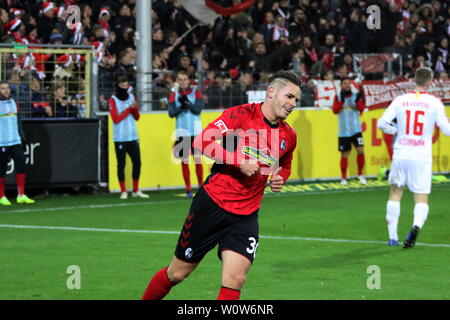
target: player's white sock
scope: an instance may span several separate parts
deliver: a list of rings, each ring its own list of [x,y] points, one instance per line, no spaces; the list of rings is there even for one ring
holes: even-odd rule
[[[413,225],[422,228],[427,218],[429,210],[429,207],[427,203],[417,203],[414,208],[414,221]]]
[[[386,213],[387,211],[386,218],[388,226],[389,239],[391,239],[398,240],[398,236],[397,232],[398,224],[400,213],[400,202],[396,201],[390,201],[390,199],[387,203],[387,206]]]

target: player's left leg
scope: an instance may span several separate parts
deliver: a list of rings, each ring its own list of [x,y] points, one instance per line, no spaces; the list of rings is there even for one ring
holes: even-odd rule
[[[128,150],[128,154],[129,154],[132,161],[132,171],[133,187],[133,191],[132,196],[134,197],[145,198],[149,198],[149,196],[141,191],[139,189],[139,181],[141,169],[141,159],[139,142],[137,141],[131,141]]]
[[[415,245],[418,235],[424,224],[427,218],[429,212],[428,199],[428,194],[424,194],[414,193],[415,206],[414,209],[414,216],[413,225],[404,242],[403,248],[411,248]]]
[[[365,162],[364,150],[364,146],[361,145],[356,147],[357,155],[357,159],[358,177],[359,179],[362,184],[367,184],[367,181],[363,174],[363,170]]]
[[[409,181],[408,184],[409,188],[414,194],[414,201],[415,201],[413,225],[403,244],[403,248],[411,248],[415,245],[419,232],[423,227],[424,224],[427,219],[429,211],[428,200],[428,196],[431,191],[432,163],[430,162],[420,162],[411,160],[409,163],[408,177]]]
[[[246,257],[240,254],[230,250],[224,250],[221,252],[222,264],[222,285],[217,300],[239,300],[240,296],[240,291],[244,284],[246,279],[246,276],[251,267],[251,261]]]
[[[235,217],[237,221],[228,228],[219,243],[218,255],[222,262],[222,285],[217,300],[238,300],[240,297],[240,291],[245,282],[246,276],[255,258],[259,242],[259,230],[258,213],[256,212],[247,216],[239,216]]]
[[[25,168],[25,158],[23,148],[21,144],[19,144],[11,147],[11,156],[14,161],[16,174],[17,194],[17,203],[22,204],[32,204],[36,202],[25,195],[25,183],[26,179]]]
[[[191,152],[193,156],[197,178],[199,188],[202,185],[203,181],[203,171],[202,160],[202,156],[200,151],[196,150],[192,147],[191,150]],[[191,137],[191,146],[193,142],[195,138],[196,137]]]

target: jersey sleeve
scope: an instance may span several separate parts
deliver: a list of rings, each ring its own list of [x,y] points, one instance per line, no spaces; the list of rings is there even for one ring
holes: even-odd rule
[[[131,112],[131,108],[128,108],[120,114],[118,114],[117,107],[114,99],[112,98],[110,98],[108,102],[109,106],[109,110],[112,120],[115,123],[113,124],[117,124],[127,117]]]
[[[377,127],[387,134],[395,135],[397,131],[396,127],[392,125],[392,121],[396,118],[397,108],[397,99],[394,99],[385,111],[382,116],[378,121],[377,123]]]
[[[333,113],[337,114],[342,110],[344,103],[344,101],[339,101],[337,94],[336,94],[334,98],[334,100],[332,108]]]
[[[445,112],[445,107],[442,102],[438,100],[436,112],[436,123],[441,130],[445,135],[450,136],[450,125],[449,120]]]
[[[133,104],[136,104],[136,107],[131,109],[131,112],[135,120],[138,121],[140,118],[140,114],[139,107],[136,100],[134,100]]]
[[[296,148],[297,142],[297,137],[295,131],[293,131],[293,134],[291,140],[291,145],[292,145],[288,152],[280,159],[280,165],[281,169],[279,175],[283,178],[283,182],[286,183],[291,173],[291,166],[293,158],[293,153]]]

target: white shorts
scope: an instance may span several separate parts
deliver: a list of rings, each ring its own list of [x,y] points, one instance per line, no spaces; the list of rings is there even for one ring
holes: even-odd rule
[[[432,162],[427,162],[414,160],[398,159],[394,159],[392,163],[388,179],[390,184],[396,185],[398,187],[403,187],[408,186],[409,190],[414,193],[427,194],[431,193],[432,171]]]

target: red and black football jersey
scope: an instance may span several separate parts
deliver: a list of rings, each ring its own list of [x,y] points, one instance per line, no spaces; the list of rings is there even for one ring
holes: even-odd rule
[[[201,137],[201,148],[204,155],[209,156],[211,147],[218,149],[211,132],[221,135],[224,150],[224,158],[221,164],[216,162],[212,169],[212,173],[204,187],[211,198],[223,209],[234,214],[248,215],[254,212],[259,208],[269,176],[278,166],[283,167],[279,173],[286,182],[290,174],[293,152],[296,147],[296,133],[286,122],[281,120],[275,125],[270,123],[264,116],[261,110],[262,103],[256,104],[246,104],[230,108],[224,111],[222,115],[209,124],[202,132],[196,140]],[[239,165],[243,159],[254,159],[260,166],[260,173],[249,178],[239,170]],[[200,146],[198,140],[196,145]]]

